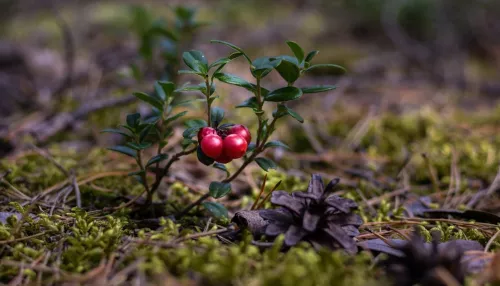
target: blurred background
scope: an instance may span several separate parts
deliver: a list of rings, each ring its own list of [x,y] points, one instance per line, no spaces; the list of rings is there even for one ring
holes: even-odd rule
[[[401,114],[431,106],[437,112],[456,108],[467,111],[495,108],[500,97],[500,2],[495,0],[332,0],[260,1],[118,1],[0,0],[0,7],[0,156],[7,156],[28,141],[42,146],[56,142],[83,149],[98,145],[108,145],[115,139],[98,133],[102,128],[117,125],[128,112],[143,108],[131,96],[132,91],[149,91],[155,80],[166,79],[181,83],[194,79],[175,74],[181,65],[179,58],[181,52],[190,49],[200,49],[212,61],[231,52],[226,47],[209,43],[211,39],[225,40],[240,46],[253,58],[265,55],[290,54],[284,40],[296,40],[306,51],[319,50],[315,63],[334,63],[346,67],[348,73],[341,75],[331,70],[316,70],[297,84],[304,86],[315,84],[337,84],[337,90],[307,97],[297,107],[309,121],[302,126],[305,139],[297,138],[291,143],[297,150],[321,152],[333,146],[346,145],[355,149],[361,146],[364,133],[349,132],[356,126],[385,112]],[[219,92],[225,100],[218,102],[225,107],[235,106],[249,96],[245,92],[221,83]],[[241,60],[227,66],[226,71],[251,79],[247,64]],[[254,119],[245,111],[233,110],[229,114],[251,125]],[[271,88],[283,84],[276,73],[265,84]],[[341,127],[332,125],[339,118],[350,123]],[[324,124],[329,123],[330,132],[325,131]],[[199,115],[194,107],[193,117]],[[291,128],[300,128],[289,122]]]

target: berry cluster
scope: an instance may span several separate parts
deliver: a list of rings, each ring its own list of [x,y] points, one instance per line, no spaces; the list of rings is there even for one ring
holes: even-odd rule
[[[210,127],[203,127],[198,133],[198,140],[200,144],[202,152],[208,157],[213,159],[217,162],[224,164],[228,163],[235,159],[241,158],[246,153],[248,145],[251,141],[251,135],[247,127],[237,124],[239,125],[232,125],[228,127],[223,127],[215,129]]]

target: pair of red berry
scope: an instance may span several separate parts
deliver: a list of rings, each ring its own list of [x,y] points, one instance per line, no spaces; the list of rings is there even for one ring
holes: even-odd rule
[[[251,141],[251,135],[248,129],[244,125],[233,125],[227,128],[221,129],[218,130],[210,127],[203,127],[198,133],[198,139],[202,152],[207,156],[213,159],[217,162],[225,164],[235,159],[241,158],[246,153],[248,145]]]

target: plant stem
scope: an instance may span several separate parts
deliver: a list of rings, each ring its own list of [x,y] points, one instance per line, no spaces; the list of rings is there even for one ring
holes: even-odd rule
[[[206,87],[206,92],[207,106],[208,122],[207,122],[209,127],[211,127],[212,123],[211,125],[211,103],[209,99],[210,99],[210,83],[208,75],[205,79]]]
[[[259,146],[261,139],[261,133],[263,126],[262,113],[262,109],[263,103],[261,97],[261,91],[260,82],[260,78],[257,78],[256,81],[256,97],[258,105],[258,111],[257,115],[258,119],[258,125],[257,136],[256,145]]]
[[[161,171],[157,171],[156,178],[155,182],[154,182],[148,195],[151,194],[151,198],[153,197],[152,196],[159,186],[163,178],[167,175],[170,168],[173,164],[173,163],[177,161],[183,156],[188,155],[196,151],[197,147],[197,146],[193,147],[193,148],[179,152],[172,156],[165,166]]]
[[[196,201],[192,203],[175,216],[175,218],[179,219],[180,218],[188,213],[190,210],[199,205],[204,201],[210,197],[210,193],[208,192],[202,196]]]
[[[269,138],[274,129],[277,118],[273,118],[269,126],[267,134],[265,134],[264,138],[261,138],[261,134],[263,126],[263,122],[262,118],[263,112],[262,113],[263,102],[261,96],[260,80],[261,79],[257,78],[256,83],[256,89],[257,89],[255,93],[258,105],[258,110],[257,114],[258,118],[258,125],[259,123],[256,147],[252,153],[244,162],[239,169],[228,178],[222,181],[224,183],[228,183],[234,180],[258,155],[264,151],[264,146]],[[190,210],[199,205],[204,201],[210,197],[210,193],[208,192],[195,201],[189,205],[176,215],[176,218],[179,218],[187,214]],[[208,90],[208,79],[207,81],[207,92]],[[210,112],[209,117],[210,119]]]
[[[142,162],[142,155],[141,151],[137,151],[137,164],[139,165],[141,172],[142,170],[141,177],[143,181],[143,185],[148,193],[150,192],[149,186],[148,186],[146,178],[146,172],[144,166]]]
[[[228,183],[234,180],[255,158],[263,150],[257,149],[255,149],[251,156],[247,158],[243,164],[240,167],[232,176],[222,181],[222,182],[227,183]],[[210,193],[208,192],[202,196],[196,201],[192,203],[185,208],[179,213],[174,217],[179,218],[187,214],[190,210],[199,205],[203,202],[210,197]]]

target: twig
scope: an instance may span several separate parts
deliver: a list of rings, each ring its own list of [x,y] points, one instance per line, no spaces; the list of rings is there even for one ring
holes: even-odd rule
[[[380,239],[385,243],[391,247],[395,248],[396,247],[398,246],[396,245],[390,241],[388,239],[377,233],[368,228],[366,230],[368,231]]]
[[[410,239],[411,241],[410,237],[409,237],[401,231],[395,228],[388,226],[387,227],[387,228],[398,234],[404,239],[409,241]]]
[[[0,245],[23,241],[38,237],[42,236],[48,233],[48,231],[44,231],[30,236],[23,237],[21,238],[8,240],[0,241]]]
[[[62,38],[64,43],[64,49],[65,69],[64,74],[65,76],[58,87],[57,87],[53,93],[54,97],[59,97],[64,91],[72,86],[74,73],[75,53],[75,46],[73,36],[70,29],[68,25],[64,19],[58,15],[56,15],[56,21],[61,30],[62,34]]]
[[[442,282],[447,286],[458,286],[462,285],[462,284],[458,282],[454,276],[446,269],[441,266],[434,268],[434,275]]]
[[[365,203],[372,206],[378,204],[382,201],[393,197],[402,195],[408,192],[409,190],[405,188],[401,188],[403,189],[398,189],[391,192],[385,193],[384,194],[380,196],[375,198],[370,199]]]
[[[260,190],[260,191],[256,199],[250,209],[253,210],[254,210],[257,205],[264,191],[267,179],[267,173],[266,173],[263,180]]]
[[[10,189],[14,191],[14,193],[21,199],[28,200],[32,199],[30,197],[26,195],[14,186],[9,182],[2,177],[1,179],[0,177],[0,182],[2,182],[7,185]]]
[[[264,203],[268,200],[271,195],[280,185],[282,181],[280,180],[266,196],[259,204],[256,208],[257,209],[259,209],[263,207]]]
[[[496,239],[500,234],[500,230],[498,230],[490,239],[486,245],[484,251],[484,252],[488,252],[488,251],[490,247]]]
[[[38,154],[48,160],[56,166],[65,176],[69,178],[71,176],[69,172],[58,162],[55,159],[47,150],[44,150],[40,148],[33,144],[30,144],[31,149],[32,149]]]
[[[439,187],[439,183],[437,177],[436,172],[431,163],[431,162],[426,153],[422,153],[421,155],[426,163],[427,165],[431,181],[435,192],[439,192],[440,191]]]
[[[77,182],[76,175],[73,169],[71,172],[72,181],[72,185],[75,192],[76,200],[77,207],[80,208],[82,207],[81,202],[81,195],[78,183]]]
[[[460,178],[457,165],[458,157],[457,152],[455,148],[453,148],[452,153],[452,159],[450,165],[450,180],[448,192],[444,201],[443,206],[447,207],[452,201],[454,193],[455,195],[460,189]]]

